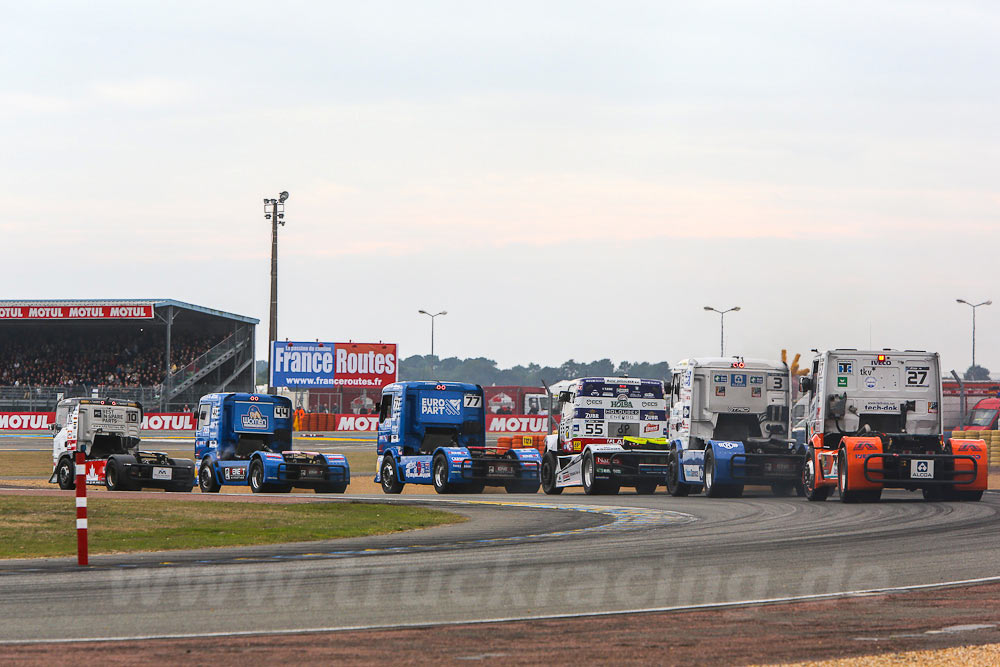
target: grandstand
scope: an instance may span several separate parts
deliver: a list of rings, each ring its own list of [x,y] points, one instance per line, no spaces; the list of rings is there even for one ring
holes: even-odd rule
[[[111,396],[139,400],[148,410],[177,411],[195,405],[202,394],[218,391],[253,391],[255,327],[259,320],[170,299],[123,299],[119,300],[0,300],[0,411],[51,411],[60,397],[87,396]]]

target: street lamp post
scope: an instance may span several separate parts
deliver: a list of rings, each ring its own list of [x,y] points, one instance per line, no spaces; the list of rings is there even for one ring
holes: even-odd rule
[[[419,310],[418,313],[425,314],[431,318],[431,356],[434,357],[434,321],[436,317],[442,315],[446,315],[448,311],[442,311],[433,314],[427,311],[423,310]]]
[[[963,299],[956,299],[956,302],[968,305],[972,308],[972,368],[975,368],[976,364],[975,357],[975,342],[976,320],[976,308],[983,306],[987,306],[992,304],[992,300],[988,300],[977,304],[973,304]]]
[[[741,308],[737,306],[721,311],[710,306],[704,306],[704,310],[708,311],[712,311],[720,314],[720,356],[724,356],[724,317],[726,313],[739,311]]]
[[[285,226],[284,215],[284,203],[289,197],[288,191],[282,191],[277,199],[271,198],[264,198],[265,218],[271,221],[272,229],[271,262],[270,309],[269,322],[268,367],[268,394],[274,394],[274,388],[271,383],[273,372],[272,364],[273,344],[277,339],[277,280],[278,224]]]

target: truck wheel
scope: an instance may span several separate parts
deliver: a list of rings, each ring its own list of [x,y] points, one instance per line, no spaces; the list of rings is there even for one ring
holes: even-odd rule
[[[556,487],[556,473],[558,469],[558,458],[551,452],[546,452],[541,463],[540,477],[540,481],[543,492],[547,495],[557,495],[562,493],[563,487]]]
[[[844,450],[841,450],[838,455],[838,490],[841,502],[848,503],[856,503],[862,501],[862,493],[858,491],[849,490],[849,477],[847,469],[847,459]]]
[[[403,489],[404,483],[399,481],[395,464],[391,456],[384,456],[380,472],[381,484],[384,494],[399,494]]]
[[[434,489],[439,494],[448,494],[453,492],[453,487],[448,481],[449,470],[448,469],[448,461],[444,455],[438,454],[433,461],[432,473]]]
[[[105,470],[105,486],[110,491],[121,491],[130,490],[131,486],[125,478],[125,473],[121,463],[116,458],[112,457],[107,462]]]
[[[680,481],[680,469],[679,456],[676,450],[673,450],[668,461],[668,468],[666,480],[666,485],[667,491],[671,496],[678,497],[682,497],[686,496],[690,493],[691,487],[687,484]]]
[[[468,494],[482,494],[485,488],[485,481],[475,481],[464,485],[455,491]]]
[[[802,476],[802,492],[809,501],[825,501],[829,495],[831,487],[827,486],[819,487],[816,486],[816,476],[814,450],[810,449],[803,467]]]
[[[609,482],[596,479],[596,469],[593,454],[589,451],[583,460],[582,473],[582,477],[584,490],[587,495],[616,495],[620,489],[620,485]]]
[[[635,488],[637,494],[642,495],[647,495],[655,493],[656,489],[658,485],[656,482],[647,482],[649,481],[636,484]]]
[[[713,454],[711,448],[706,448],[704,458],[704,478],[705,492],[707,497],[716,498],[725,497],[725,491],[723,487],[715,483],[715,463]]]
[[[966,490],[960,491],[955,490],[954,493],[957,499],[957,500],[965,502],[977,502],[981,500],[983,495],[983,490],[971,491]]]
[[[781,497],[789,497],[795,493],[795,485],[791,482],[776,482],[771,484],[771,489],[774,496]]]
[[[520,479],[508,482],[504,485],[507,493],[517,493],[532,494],[537,493],[540,483],[538,477],[531,479]],[[510,450],[505,457],[517,462],[518,460],[516,454]]]
[[[937,502],[943,500],[943,495],[941,487],[924,487],[922,490],[922,495],[925,501],[932,502]]]
[[[71,490],[75,489],[75,472],[73,464],[68,457],[62,457],[59,462],[56,471],[57,480],[60,489],[65,490]]]
[[[199,470],[198,478],[199,488],[202,493],[218,493],[222,486],[217,482],[211,465],[208,460],[203,461]]]
[[[268,490],[264,481],[264,468],[262,463],[259,459],[255,459],[250,463],[248,472],[249,484],[253,493],[260,493],[267,492]]]

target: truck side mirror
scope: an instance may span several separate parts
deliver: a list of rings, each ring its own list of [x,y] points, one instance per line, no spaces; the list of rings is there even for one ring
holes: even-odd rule
[[[572,393],[568,391],[561,391],[559,394],[559,401],[563,403],[567,403],[573,401]]]
[[[799,376],[799,391],[802,393],[806,393],[811,392],[814,388],[813,382],[811,377],[807,376]]]
[[[61,429],[61,426],[57,424],[54,423],[49,425],[49,430],[54,433],[58,433]]]

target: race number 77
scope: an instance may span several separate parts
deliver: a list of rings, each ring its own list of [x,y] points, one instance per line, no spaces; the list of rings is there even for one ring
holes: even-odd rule
[[[482,408],[482,397],[478,394],[468,393],[464,395],[464,408]]]

